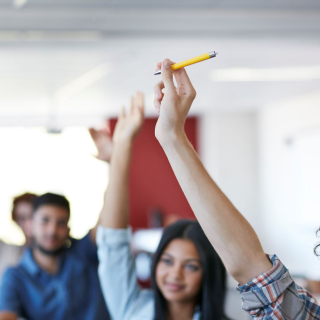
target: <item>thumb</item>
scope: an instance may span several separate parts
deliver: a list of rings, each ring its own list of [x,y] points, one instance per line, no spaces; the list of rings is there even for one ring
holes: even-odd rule
[[[176,94],[176,89],[174,85],[173,78],[173,71],[171,67],[171,62],[169,59],[165,59],[162,64],[161,72],[162,78],[163,83],[166,90],[166,94]]]

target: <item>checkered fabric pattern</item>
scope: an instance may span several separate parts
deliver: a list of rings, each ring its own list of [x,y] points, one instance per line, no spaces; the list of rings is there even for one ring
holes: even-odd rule
[[[279,320],[309,320],[313,319],[320,320],[320,306],[316,299],[306,290],[297,285],[292,279],[289,272],[276,255],[268,255],[269,258],[273,265],[271,270],[255,278],[250,282],[244,285],[237,287],[243,301],[242,308],[249,313],[253,319],[266,320],[276,319]]]

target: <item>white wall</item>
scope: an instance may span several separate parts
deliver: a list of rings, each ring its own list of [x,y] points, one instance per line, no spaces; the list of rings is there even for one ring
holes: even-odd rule
[[[313,194],[313,198],[318,202],[320,197],[320,181],[307,184],[303,183],[313,172],[305,169],[310,165],[310,161],[316,157],[320,158],[320,139],[315,139],[315,135],[319,135],[320,119],[320,94],[313,94],[271,105],[262,109],[259,116],[260,152],[261,204],[261,222],[269,232],[264,242],[266,250],[271,253],[276,253],[290,270],[292,274],[298,274],[313,278],[320,279],[320,263],[313,254],[313,247],[316,241],[315,232],[320,224],[320,211],[318,217],[313,215],[313,227],[305,223],[307,215],[304,209],[306,198]],[[320,161],[317,166],[320,167]]]
[[[258,156],[257,117],[254,112],[242,112],[240,113],[226,113],[228,114],[217,113],[201,118],[200,125],[200,155],[209,173],[234,204],[249,221],[254,227],[258,227],[259,218],[258,207]]]
[[[320,225],[320,92],[266,106],[256,113],[245,112],[241,113],[212,113],[200,119],[200,155],[208,171],[225,193],[256,230],[264,248],[267,253],[276,253],[294,275],[320,280],[320,262],[312,252],[317,239],[314,234]],[[235,283],[229,282],[228,309],[236,320],[246,316],[239,310],[240,300],[231,288]]]
[[[234,204],[253,226],[256,230],[259,226],[258,183],[258,160],[257,117],[253,112],[244,112],[242,113],[214,113],[201,118],[200,123],[200,155],[209,173],[214,179]],[[231,277],[229,277],[227,301],[227,308],[229,316],[236,320],[248,319],[246,313],[241,310],[241,300],[239,295],[234,289],[237,284]]]

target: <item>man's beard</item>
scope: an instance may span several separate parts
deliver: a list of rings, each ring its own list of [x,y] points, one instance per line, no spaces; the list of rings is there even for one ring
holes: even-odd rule
[[[65,251],[67,247],[63,245],[63,246],[54,250],[48,250],[43,247],[39,244],[35,242],[34,243],[34,247],[39,250],[39,251],[45,255],[55,257],[59,255],[64,251]]]

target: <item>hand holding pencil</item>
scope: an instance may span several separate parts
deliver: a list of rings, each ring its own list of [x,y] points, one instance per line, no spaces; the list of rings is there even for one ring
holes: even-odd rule
[[[171,67],[171,62],[168,58],[157,64],[157,68],[161,70],[162,81],[158,82],[154,87],[155,96],[154,105],[160,115],[157,122],[155,131],[156,137],[159,140],[160,144],[165,143],[168,137],[180,137],[184,136],[184,124],[192,103],[196,96],[196,92],[184,68],[182,68],[174,72]],[[178,86],[176,87],[173,80],[174,77]],[[165,88],[165,93],[161,92]]]
[[[216,57],[217,53],[218,52],[213,51],[208,53],[183,61],[179,63],[174,64],[171,66],[172,70],[176,70],[193,64],[210,59]],[[154,72],[154,75],[158,75],[161,74],[161,70]]]

